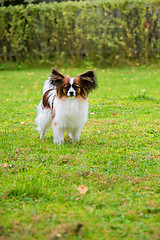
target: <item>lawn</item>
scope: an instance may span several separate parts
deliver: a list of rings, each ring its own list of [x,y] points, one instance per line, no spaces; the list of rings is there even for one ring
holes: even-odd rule
[[[50,69],[8,70],[0,71],[1,126],[0,130],[1,152],[0,169],[1,173],[0,188],[1,203],[0,208],[1,219],[0,228],[0,239],[28,240],[33,239],[43,240],[84,239],[104,240],[125,239],[143,240],[160,239],[160,183],[159,179],[160,145],[160,67],[153,65],[148,67],[137,66],[129,68],[123,68],[95,69],[99,86],[89,97],[89,112],[88,121],[82,131],[80,142],[72,144],[66,134],[64,144],[60,146],[53,144],[52,130],[47,131],[43,143],[39,137],[39,133],[35,130],[34,120],[36,116],[36,107],[41,99],[43,83],[50,73]],[[69,69],[58,69],[63,73],[74,76],[88,69]]]

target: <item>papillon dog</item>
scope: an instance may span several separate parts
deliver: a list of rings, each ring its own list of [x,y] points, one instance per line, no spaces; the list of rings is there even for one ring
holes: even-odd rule
[[[35,120],[36,125],[38,130],[40,134],[40,138],[43,138],[46,130],[52,125],[54,138],[54,143],[59,144],[59,145],[64,142],[64,132],[68,133],[72,140],[72,142],[79,141],[81,130],[85,124],[87,120],[88,116],[88,93],[97,87],[97,83],[94,71],[88,71],[75,77],[65,76],[55,69],[52,69],[50,77],[44,83],[43,92],[43,96],[41,101],[37,109],[38,110],[38,114]]]

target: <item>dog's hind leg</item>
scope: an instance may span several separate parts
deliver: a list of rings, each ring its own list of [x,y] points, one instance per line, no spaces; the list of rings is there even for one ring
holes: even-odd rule
[[[63,143],[64,143],[64,135],[63,128],[60,128],[60,127],[56,125],[52,125],[53,127],[53,131],[54,143],[60,145]]]

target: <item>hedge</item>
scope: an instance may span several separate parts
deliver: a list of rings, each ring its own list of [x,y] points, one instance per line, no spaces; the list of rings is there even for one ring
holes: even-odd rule
[[[4,60],[19,60],[23,61],[27,59],[49,59],[56,58],[60,60],[67,56],[71,59],[79,59],[83,57],[91,62],[102,64],[109,64],[118,61],[125,61],[137,58],[143,61],[147,61],[152,58],[158,58],[160,55],[160,1],[150,1],[146,0],[138,1],[113,1],[110,0],[106,1],[73,2],[30,4],[26,6],[20,5],[16,6],[0,7],[0,57]]]

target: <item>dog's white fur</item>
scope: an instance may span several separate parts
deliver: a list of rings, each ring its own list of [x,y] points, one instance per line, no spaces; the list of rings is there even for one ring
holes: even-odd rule
[[[87,120],[88,116],[88,98],[82,98],[81,96],[77,97],[65,97],[59,98],[57,94],[57,90],[56,85],[51,84],[50,77],[49,79],[45,81],[43,88],[43,96],[49,90],[48,97],[49,108],[44,108],[42,99],[41,101],[37,108],[38,114],[35,120],[35,122],[37,126],[37,130],[38,130],[40,134],[40,138],[43,138],[46,130],[51,126],[52,126],[54,138],[54,143],[59,144],[59,145],[64,142],[64,132],[68,132],[67,133],[71,138],[73,143],[75,140],[79,141],[80,133],[81,135],[81,130],[85,124]],[[73,83],[73,79],[71,78],[70,80],[72,84]],[[53,109],[54,111],[54,118],[52,117],[53,113]]]
[[[68,98],[64,100],[60,99],[56,96],[53,105],[54,103],[53,108],[55,109],[56,113],[53,123],[52,124],[51,109],[43,109],[42,100],[40,103],[37,109],[38,111],[38,115],[35,121],[38,130],[40,134],[40,137],[43,138],[44,136],[45,131],[52,125],[54,137],[54,143],[60,144],[64,142],[64,132],[67,132],[68,134],[72,139],[72,141],[78,140],[79,142],[80,133],[81,135],[81,130],[85,124],[87,120],[88,116],[88,100],[81,100],[78,98]],[[49,79],[44,84],[43,90],[43,94],[48,90],[52,88],[49,83]],[[52,99],[54,95],[56,95],[56,89],[53,89],[49,101],[51,106],[52,102]]]

